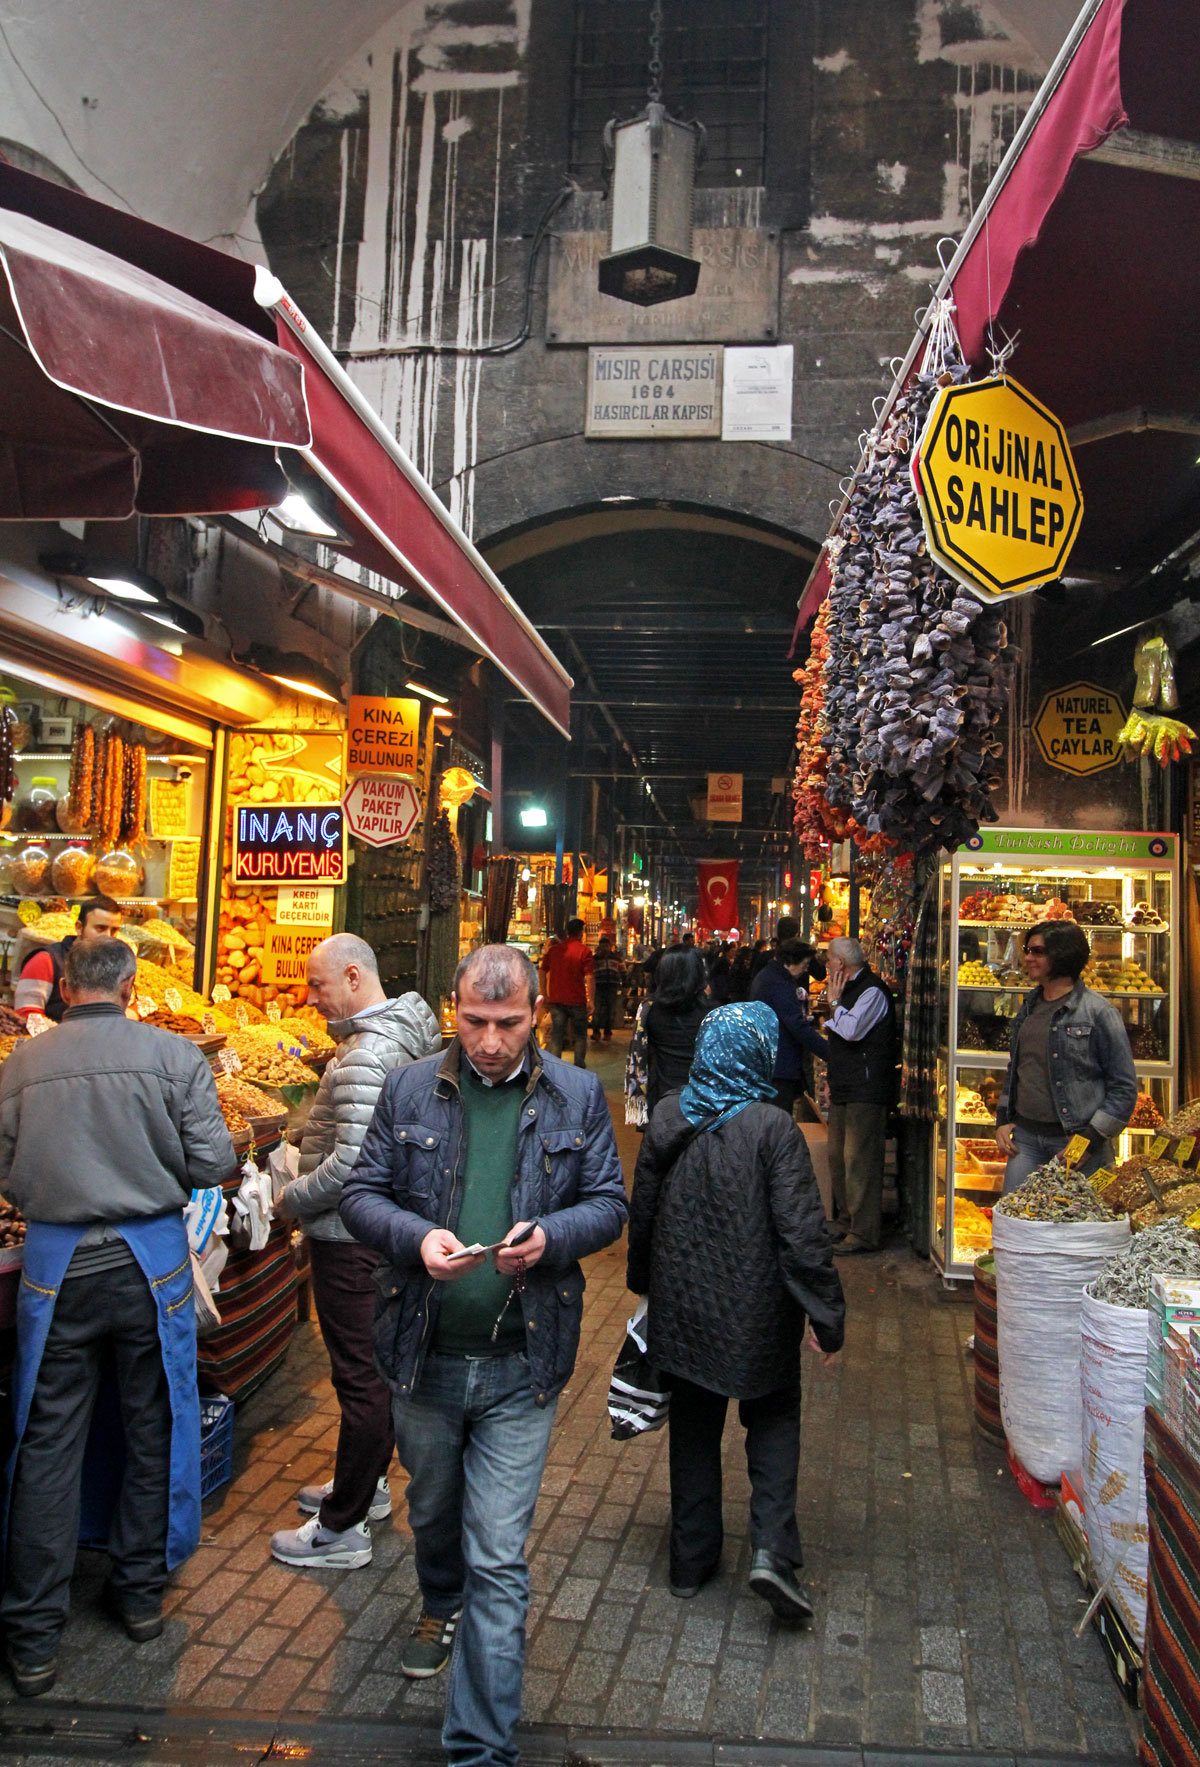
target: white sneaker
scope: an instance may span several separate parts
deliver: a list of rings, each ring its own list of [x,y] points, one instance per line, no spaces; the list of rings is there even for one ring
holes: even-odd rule
[[[372,1562],[372,1545],[368,1527],[364,1522],[339,1533],[321,1527],[318,1517],[313,1516],[296,1530],[281,1530],[272,1536],[270,1550],[274,1558],[290,1566],[319,1566],[342,1569],[359,1568]]]
[[[333,1491],[333,1479],[322,1485],[307,1486],[298,1493],[297,1501],[300,1512],[310,1515],[318,1513],[323,1499]],[[386,1520],[392,1514],[392,1504],[389,1481],[386,1475],[378,1483],[375,1496],[368,1512],[368,1521],[375,1522]]]

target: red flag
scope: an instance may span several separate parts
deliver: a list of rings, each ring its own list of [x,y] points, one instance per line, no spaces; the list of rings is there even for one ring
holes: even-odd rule
[[[701,933],[718,932],[728,933],[738,925],[738,896],[739,860],[699,861],[698,867],[699,902],[698,922]]]

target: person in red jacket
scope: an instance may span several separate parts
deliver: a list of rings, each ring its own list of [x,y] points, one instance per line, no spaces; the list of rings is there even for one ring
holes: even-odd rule
[[[594,971],[594,959],[582,936],[585,925],[581,919],[575,918],[567,923],[566,939],[551,945],[545,957],[545,994],[551,1017],[549,1052],[561,1058],[568,1019],[573,1026],[575,1066],[586,1066],[588,1024],[588,981]]]
[[[123,923],[118,902],[107,896],[98,896],[81,904],[77,922],[77,933],[53,944],[39,947],[23,962],[16,985],[14,999],[15,1010],[23,1016],[40,1012],[56,1023],[62,1019],[66,1006],[60,988],[68,951],[77,943],[85,944],[115,936]]]

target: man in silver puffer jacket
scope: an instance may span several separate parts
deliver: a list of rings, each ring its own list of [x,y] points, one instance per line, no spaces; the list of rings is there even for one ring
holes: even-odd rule
[[[296,1529],[278,1531],[271,1540],[272,1556],[288,1565],[354,1568],[371,1562],[370,1520],[384,1520],[392,1508],[386,1476],[394,1441],[388,1391],[374,1366],[371,1337],[378,1252],[357,1243],[338,1217],[342,1188],[354,1166],[385,1078],[393,1070],[441,1049],[438,1022],[422,998],[412,991],[395,1000],[385,996],[372,947],[352,934],[341,933],[324,940],[311,953],[307,969],[309,1000],[325,1017],[338,1048],[325,1071],[300,1142],[299,1175],[284,1188],[277,1207],[297,1220],[309,1243],[313,1295],[341,1413],[334,1479],[299,1492],[299,1507],[312,1518]]]

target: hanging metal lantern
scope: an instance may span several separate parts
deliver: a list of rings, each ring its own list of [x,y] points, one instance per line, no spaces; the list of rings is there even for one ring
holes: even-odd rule
[[[651,24],[648,102],[644,114],[627,122],[609,121],[604,132],[605,153],[610,169],[610,251],[599,263],[599,292],[643,307],[691,295],[697,288],[700,264],[692,255],[694,178],[706,139],[702,125],[671,118],[661,100],[661,4],[656,0],[651,9]]]

